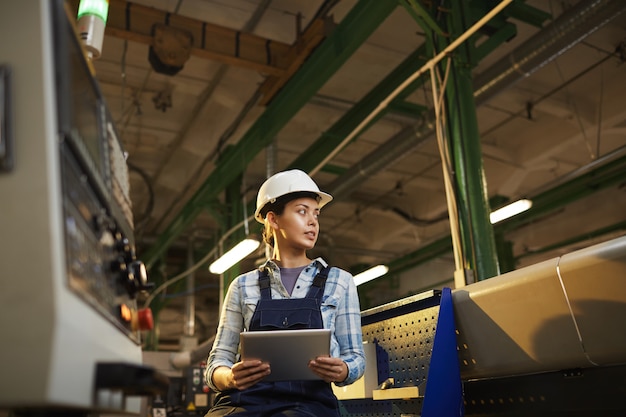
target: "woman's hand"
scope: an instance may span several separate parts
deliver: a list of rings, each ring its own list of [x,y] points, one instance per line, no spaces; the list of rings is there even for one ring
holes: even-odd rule
[[[241,390],[248,388],[258,382],[264,377],[270,374],[270,365],[259,360],[248,360],[246,361],[237,362],[231,369],[234,388]]]
[[[213,374],[213,380],[216,386],[222,390],[235,389],[242,390],[250,387],[257,383],[264,377],[270,374],[270,365],[259,360],[248,360],[235,363],[232,368],[222,367],[218,367]]]
[[[309,361],[309,368],[317,375],[323,379],[326,383],[334,382],[336,383],[344,381],[348,375],[348,368],[346,363],[342,360],[338,358],[321,356]]]

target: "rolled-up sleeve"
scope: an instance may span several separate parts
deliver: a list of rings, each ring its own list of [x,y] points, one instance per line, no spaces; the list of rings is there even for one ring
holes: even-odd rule
[[[339,357],[347,364],[348,370],[348,376],[344,381],[336,384],[338,386],[343,386],[351,384],[361,377],[365,370],[365,358],[362,339],[360,306],[357,292],[352,275],[338,268],[339,276],[336,282],[337,288],[333,289],[336,295],[340,295],[335,320],[335,336],[339,346]]]
[[[212,381],[212,375],[215,369],[221,366],[232,367],[237,362],[240,333],[243,329],[243,317],[241,309],[241,293],[239,283],[239,279],[235,279],[229,287],[224,301],[217,332],[213,345],[208,358],[208,362],[205,374],[205,379],[210,388],[214,391],[219,391]]]

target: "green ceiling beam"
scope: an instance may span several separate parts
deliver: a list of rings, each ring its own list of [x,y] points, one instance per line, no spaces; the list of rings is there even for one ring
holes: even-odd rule
[[[291,119],[363,43],[397,6],[395,1],[360,0],[325,40],[311,55],[296,74],[292,77],[262,114],[237,144],[218,164],[210,175],[190,200],[185,205],[178,216],[169,224],[153,246],[148,249],[142,256],[147,267],[151,267],[161,254],[163,254],[180,233],[187,229],[203,208],[198,202],[208,201],[221,193],[236,177],[242,173],[253,158],[265,148]]]
[[[572,180],[563,183],[529,198],[533,201],[532,207],[527,211],[497,224],[498,228],[505,232],[519,228],[533,221],[573,202],[601,190],[617,184],[624,181],[626,177],[626,156],[622,156],[593,169],[582,175]]]
[[[409,102],[402,100],[395,99],[390,102],[388,106],[388,110],[393,112],[397,114],[402,114],[411,117],[415,117],[417,121],[418,116],[431,110],[427,107],[416,103]]]
[[[504,9],[488,23],[481,31],[486,31],[487,33],[495,28],[499,27],[510,18],[529,24],[538,28],[542,28],[547,21],[552,20],[552,15],[542,10],[526,4],[524,0],[515,0]],[[486,12],[496,6],[499,1],[472,0],[469,4],[472,14],[477,20],[486,14]]]
[[[587,232],[540,248],[528,251],[517,256],[516,260],[518,260],[528,256],[539,254],[559,249],[563,247],[584,242],[616,232],[622,232],[626,230],[626,221],[623,221],[592,231]]]
[[[508,41],[517,35],[517,26],[507,22],[502,25],[491,34],[486,40],[475,46],[475,54],[478,62],[484,58],[504,43]]]
[[[347,170],[347,168],[338,165],[330,164],[326,164],[322,169],[322,171],[328,173],[339,176],[344,174]]]
[[[626,177],[626,156],[622,156],[604,164],[590,169],[584,174],[531,197],[534,206],[528,211],[494,225],[494,231],[501,234],[518,229],[581,198],[588,196],[596,192],[624,181]],[[428,244],[421,248],[400,258],[394,260],[389,263],[389,274],[397,274],[412,269],[429,260],[451,253],[452,249],[451,236],[448,235]],[[624,223],[619,223],[610,227],[601,229],[592,235],[587,233],[587,237],[593,237],[624,228]],[[560,245],[574,242],[562,241]],[[553,244],[549,249],[557,249]]]
[[[523,0],[516,0],[503,11],[504,14],[538,28],[542,28],[547,21],[552,20],[552,16],[551,14],[537,8],[527,5]]]
[[[374,111],[381,102],[385,99],[400,85],[426,62],[425,47],[421,46],[409,56],[385,78],[348,111],[334,124],[319,137],[312,145],[290,164],[290,168],[297,168],[309,172],[329,154],[368,116]]]
[[[430,243],[419,249],[400,258],[394,260],[388,263],[389,270],[388,274],[398,274],[411,269],[425,262],[447,254],[452,251],[452,240],[450,234],[444,237]]]
[[[425,9],[423,5],[416,0],[399,0],[399,2],[424,30],[428,30],[433,32],[440,36],[447,36],[431,14],[429,10]]]

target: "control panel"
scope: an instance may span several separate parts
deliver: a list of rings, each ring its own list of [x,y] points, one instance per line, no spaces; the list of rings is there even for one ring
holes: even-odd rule
[[[0,159],[0,278],[0,326],[11,341],[0,345],[0,368],[5,378],[0,378],[0,415],[113,415],[137,415],[141,407],[141,397],[167,394],[169,380],[142,362],[141,330],[152,328],[151,311],[137,308],[137,293],[150,288],[145,268],[136,257],[126,158],[90,63],[86,58],[74,27],[75,15],[64,0],[30,0],[18,2],[0,2],[0,37],[8,41],[0,42],[0,110],[2,125]]]
[[[72,290],[132,339],[139,343],[138,331],[153,328],[150,310],[137,310],[135,299],[138,292],[149,288],[146,270],[142,262],[136,258],[134,249],[132,209],[130,204],[128,171],[125,155],[99,86],[72,24],[72,18],[57,8],[56,12],[62,14],[55,19],[55,60],[57,109],[66,255],[68,284]]]
[[[68,283],[71,289],[135,341],[139,342],[137,331],[152,329],[152,319],[150,310],[137,310],[135,299],[139,291],[149,288],[146,270],[142,262],[136,259],[133,245],[117,219],[113,216],[89,181],[89,174],[84,170],[74,154],[66,145],[61,144],[64,222]]]

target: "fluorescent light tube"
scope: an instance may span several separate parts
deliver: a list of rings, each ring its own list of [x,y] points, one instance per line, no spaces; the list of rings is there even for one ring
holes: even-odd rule
[[[220,274],[232,267],[235,264],[247,256],[259,247],[260,243],[258,240],[247,238],[242,241],[219,258],[210,265],[209,269],[211,273]]]
[[[522,199],[501,208],[494,211],[490,215],[490,222],[493,224],[521,213],[531,208],[532,206],[532,201],[527,199]]]
[[[389,269],[386,265],[378,265],[369,269],[354,276],[354,281],[357,286],[374,279],[379,277],[387,273]]]

